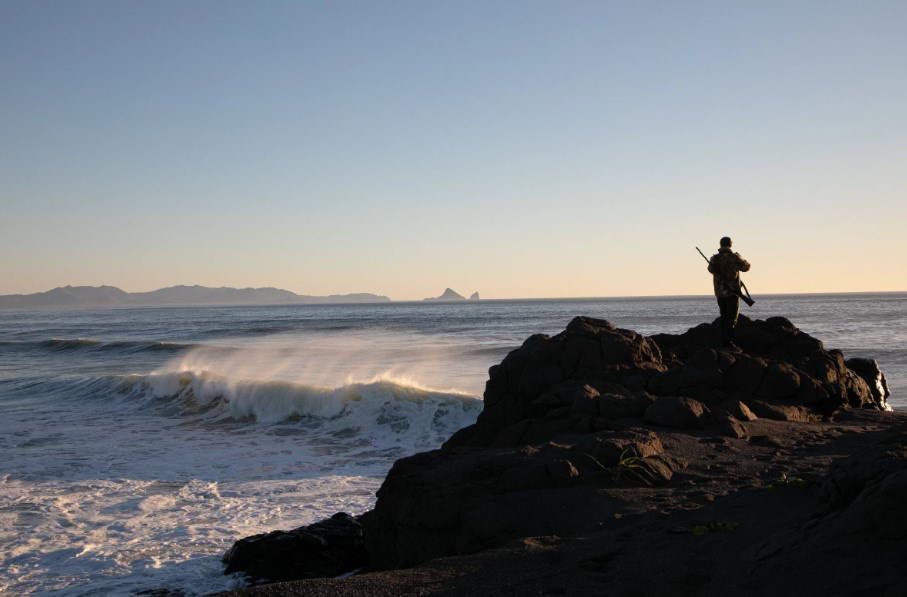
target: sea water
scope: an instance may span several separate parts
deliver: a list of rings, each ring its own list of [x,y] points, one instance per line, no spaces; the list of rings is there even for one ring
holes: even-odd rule
[[[435,447],[478,416],[487,370],[534,333],[558,334],[575,315],[592,315],[644,334],[679,333],[717,316],[715,300],[707,297],[348,305],[0,312],[0,595],[138,595],[156,591],[174,595],[196,595],[243,586],[240,576],[224,577],[220,557],[234,541],[247,535],[311,523],[342,510],[356,515],[371,507],[381,481],[395,459]],[[846,355],[876,358],[888,379],[894,409],[907,410],[907,293],[888,294],[762,297],[743,313],[756,319],[779,315]]]

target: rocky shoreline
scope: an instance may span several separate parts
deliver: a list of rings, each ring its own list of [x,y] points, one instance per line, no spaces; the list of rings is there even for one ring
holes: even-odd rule
[[[810,595],[907,595],[907,578],[901,570],[901,555],[907,545],[907,415],[889,412],[887,383],[873,360],[846,359],[782,318],[741,322],[737,335],[740,349],[721,349],[718,326],[705,323],[683,334],[646,337],[599,320],[578,317],[558,336],[533,336],[489,372],[484,409],[476,423],[455,434],[441,449],[397,460],[381,487],[374,509],[356,518],[344,515],[291,532],[261,535],[238,542],[225,557],[229,569],[271,579],[306,579],[258,585],[220,595],[253,596],[302,595],[492,595],[731,595],[789,594]],[[329,578],[354,569],[362,572],[346,579]]]

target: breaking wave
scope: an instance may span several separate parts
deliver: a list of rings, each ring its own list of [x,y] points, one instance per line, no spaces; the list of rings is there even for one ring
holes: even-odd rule
[[[228,426],[274,432],[278,426],[281,433],[303,435],[307,443],[335,443],[342,439],[351,446],[382,448],[395,447],[405,451],[436,447],[459,429],[474,422],[482,407],[481,399],[464,393],[426,388],[410,381],[385,375],[366,381],[345,383],[332,388],[286,381],[239,379],[206,370],[165,370],[142,375],[111,376],[32,382],[32,389],[49,396],[65,396],[87,407],[90,402],[99,416],[111,410],[178,419],[181,425]]]
[[[149,374],[139,382],[143,392],[149,392],[156,408],[171,415],[198,417],[210,421],[273,423],[300,420],[312,423],[341,421],[348,426],[364,429],[376,426],[384,432],[404,433],[414,430],[431,430],[440,434],[449,433],[474,420],[483,403],[478,398],[461,393],[424,388],[408,380],[382,376],[363,382],[351,382],[331,389],[286,381],[235,379],[204,370],[184,370]]]

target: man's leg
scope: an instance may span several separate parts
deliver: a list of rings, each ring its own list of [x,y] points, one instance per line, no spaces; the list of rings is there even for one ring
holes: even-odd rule
[[[729,347],[734,347],[734,331],[739,315],[739,298],[735,296],[730,297],[723,297],[718,299],[719,306],[721,317],[721,322],[723,342],[724,346]]]
[[[718,297],[717,302],[719,307],[720,317],[719,321],[722,340],[722,346],[728,346],[729,341],[727,323],[727,311],[726,302],[723,297]]]

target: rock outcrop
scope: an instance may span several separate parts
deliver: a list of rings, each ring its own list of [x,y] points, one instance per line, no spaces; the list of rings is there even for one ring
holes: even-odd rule
[[[822,420],[841,408],[887,410],[887,384],[874,362],[849,361],[780,317],[756,322],[743,317],[737,334],[740,350],[723,350],[717,324],[703,324],[683,334],[647,337],[600,320],[577,316],[560,335],[534,335],[489,371],[484,408],[475,424],[459,431],[440,449],[396,462],[378,493],[376,508],[362,516],[373,565],[383,569],[410,566],[438,557],[470,553],[525,536],[573,533],[596,517],[606,517],[615,504],[595,500],[596,488],[632,483],[653,486],[669,482],[685,465],[664,451],[659,436],[672,430],[738,440],[748,435],[744,423],[760,417],[783,421]]]
[[[334,577],[364,567],[368,559],[363,538],[362,527],[358,519],[339,512],[329,519],[290,531],[277,531],[256,535],[239,540],[223,555],[223,561],[226,565],[225,574],[242,572],[253,579],[278,580],[291,580],[321,577]]]
[[[423,299],[423,301],[432,302],[453,302],[466,301],[466,298],[450,288],[446,288],[444,292],[440,296],[436,297],[431,297]]]
[[[718,324],[703,324],[683,334],[644,336],[597,319],[577,317],[557,336],[534,335],[489,371],[484,408],[475,424],[456,432],[440,449],[397,460],[381,487],[375,508],[363,515],[352,551],[338,538],[339,552],[360,554],[348,560],[323,553],[329,543],[307,537],[313,526],[303,529],[303,545],[315,545],[314,558],[306,549],[279,546],[262,557],[264,568],[230,566],[267,579],[309,576],[327,560],[322,576],[335,575],[362,564],[360,539],[365,541],[371,570],[391,570],[424,564],[425,574],[385,576],[398,593],[429,587],[424,593],[510,590],[514,585],[496,582],[496,565],[468,554],[497,553],[520,580],[524,594],[562,593],[560,581],[596,592],[605,577],[617,594],[686,594],[708,585],[703,595],[735,594],[731,587],[772,591],[808,587],[828,593],[846,578],[861,577],[854,590],[907,589],[907,584],[888,573],[904,545],[904,515],[907,510],[907,418],[889,414],[890,422],[871,417],[889,410],[887,381],[872,359],[848,359],[778,316],[761,322],[742,318],[736,337],[741,349],[722,349]],[[375,592],[370,580],[318,581],[323,595]],[[875,554],[851,573],[835,563],[840,552],[851,566],[852,554],[870,549]],[[316,565],[285,572],[268,569],[271,560],[312,561]],[[477,578],[462,576],[446,556],[469,562]],[[683,537],[716,532],[716,540],[687,545]],[[524,559],[542,551],[550,554],[534,559],[547,570],[539,573]],[[444,575],[458,588],[436,585]],[[872,435],[878,447],[869,446],[861,434]],[[647,563],[652,556],[664,565],[654,569]],[[589,540],[562,543],[562,538],[575,536]],[[236,544],[232,560],[245,559]],[[827,566],[816,566],[816,552]]]
[[[489,371],[484,409],[475,425],[462,430],[447,442],[448,447],[463,445],[513,445],[545,440],[556,431],[583,431],[625,417],[644,417],[651,406],[654,412],[664,411],[665,405],[653,406],[657,399],[687,398],[701,404],[696,414],[667,426],[696,427],[708,409],[721,409],[727,403],[741,402],[760,417],[800,420],[827,415],[844,406],[889,410],[887,382],[874,361],[859,358],[845,362],[841,351],[824,349],[822,342],[798,330],[792,323],[781,317],[752,321],[742,316],[737,335],[741,350],[721,350],[720,332],[715,324],[703,324],[681,335],[661,334],[649,337],[615,327],[608,322],[579,316],[558,336],[534,335]]]

